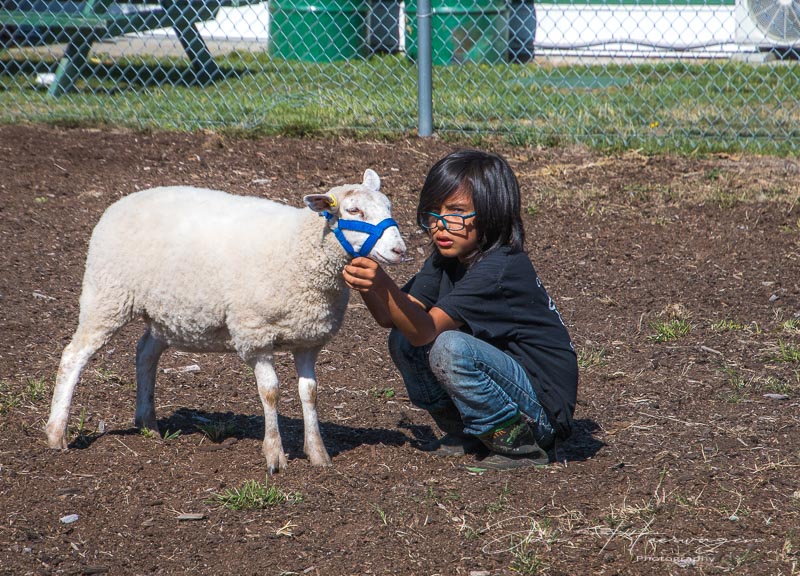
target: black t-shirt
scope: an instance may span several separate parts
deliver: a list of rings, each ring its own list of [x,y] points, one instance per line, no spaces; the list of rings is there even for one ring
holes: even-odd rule
[[[438,307],[454,320],[463,323],[461,330],[491,344],[510,355],[523,366],[530,378],[535,392],[558,436],[565,438],[570,434],[577,393],[578,379],[577,358],[567,330],[556,307],[539,278],[528,256],[523,252],[504,247],[490,251],[468,269],[454,258],[443,258],[437,253],[428,258],[419,272],[402,289],[419,300],[428,308]]]

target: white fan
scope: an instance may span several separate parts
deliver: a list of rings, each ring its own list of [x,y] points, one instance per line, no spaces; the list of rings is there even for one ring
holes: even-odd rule
[[[800,47],[800,0],[737,0],[736,7],[736,39],[741,44],[752,44],[760,48],[787,48]]]

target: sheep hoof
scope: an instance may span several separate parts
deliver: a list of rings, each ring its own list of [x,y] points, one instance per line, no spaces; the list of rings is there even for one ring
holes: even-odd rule
[[[275,457],[264,455],[266,456],[268,471],[270,475],[274,474],[282,470],[287,468],[288,462],[285,454],[281,453],[279,457],[275,458]]]
[[[65,437],[61,436],[63,437],[56,439],[48,439],[48,447],[54,450],[67,451],[68,449],[68,445]]]
[[[328,454],[324,453],[325,454],[307,455],[309,460],[312,465],[318,467],[328,467],[332,466],[332,462]]]
[[[137,429],[142,431],[149,430],[157,434],[159,431],[157,420],[154,415],[151,417],[136,417],[134,421],[134,425]]]
[[[66,430],[60,426],[55,426],[48,424],[46,427],[47,442],[49,447],[54,450],[60,450],[64,451],[68,450],[68,446],[66,434]]]

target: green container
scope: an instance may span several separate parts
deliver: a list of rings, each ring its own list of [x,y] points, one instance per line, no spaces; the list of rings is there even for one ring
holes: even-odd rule
[[[472,63],[496,63],[504,61],[508,47],[507,38],[507,16],[505,0],[431,0],[431,36],[432,64],[437,65]],[[409,0],[406,7],[406,54],[413,59],[417,59],[417,17],[418,5],[416,0]]]
[[[270,0],[269,6],[270,14],[269,34],[270,38],[270,52],[279,58],[317,62],[329,62],[364,57],[367,53],[367,18],[369,6],[367,1],[341,0]]]

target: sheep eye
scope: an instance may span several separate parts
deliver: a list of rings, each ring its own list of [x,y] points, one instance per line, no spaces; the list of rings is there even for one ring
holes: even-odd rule
[[[356,215],[361,216],[363,216],[363,212],[358,208],[349,208],[346,210],[348,214],[356,216]]]

